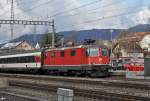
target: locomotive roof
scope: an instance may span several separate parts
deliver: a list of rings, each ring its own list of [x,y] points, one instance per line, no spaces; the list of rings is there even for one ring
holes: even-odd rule
[[[54,50],[60,50],[71,49],[84,48],[98,48],[96,47],[103,48],[107,48],[107,47],[95,45],[82,45],[78,46],[66,47],[54,48],[46,49],[47,51]]]

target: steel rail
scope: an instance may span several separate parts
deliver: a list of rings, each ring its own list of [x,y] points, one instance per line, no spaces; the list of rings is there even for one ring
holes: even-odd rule
[[[117,80],[119,81],[115,80],[117,81],[111,80],[109,80],[105,79],[107,80],[102,79],[94,80],[89,79],[77,78],[60,77],[47,76],[37,75],[30,75],[14,74],[5,74],[1,73],[3,74],[0,73],[0,77],[4,77],[13,78],[11,79],[15,78],[28,79],[37,80],[52,81],[61,82],[65,82],[79,84],[94,85],[92,86],[99,85],[107,86],[116,87],[130,88],[139,89],[150,90],[150,86],[147,82],[147,84],[142,83],[138,83],[135,81],[130,82],[128,81],[123,81]]]
[[[31,83],[23,81],[24,82],[20,81],[15,81],[11,80],[10,82],[9,80],[9,85],[11,86],[15,86],[20,87],[33,89],[42,90],[46,91],[57,92],[58,87],[59,88],[63,88],[65,87],[65,88],[74,90],[75,96],[81,96],[89,98],[103,99],[108,100],[108,99],[112,101],[150,101],[150,98],[146,97],[135,96],[131,95],[127,95],[115,93],[111,93],[104,91],[93,90],[81,89],[74,87],[58,86],[54,85],[39,84]]]

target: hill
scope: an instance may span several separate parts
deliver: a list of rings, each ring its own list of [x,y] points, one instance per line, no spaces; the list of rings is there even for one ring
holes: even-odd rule
[[[67,40],[73,40],[79,42],[83,42],[84,39],[94,39],[98,40],[96,39],[106,40],[110,40],[110,30],[112,29],[90,29],[92,30],[88,30],[72,31],[66,31],[57,33],[60,35],[63,35],[66,41]],[[13,42],[16,41],[20,41],[24,40],[35,45],[37,42],[40,43],[43,41],[44,35],[45,34],[27,34],[22,36],[21,36],[13,40]],[[148,24],[142,24],[129,28],[128,31],[131,32],[146,32],[150,31],[150,25]],[[113,29],[114,30],[112,34],[113,38],[117,38],[120,34],[122,31],[127,30],[127,29]]]

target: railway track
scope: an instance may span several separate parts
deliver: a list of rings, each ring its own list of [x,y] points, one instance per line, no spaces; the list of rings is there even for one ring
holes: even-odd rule
[[[21,95],[8,92],[4,91],[1,90],[0,93],[0,98],[1,96],[0,101],[40,101],[40,100],[35,98],[36,97],[30,97]],[[42,101],[43,100],[41,100],[41,101]]]
[[[73,89],[74,91],[75,96],[83,96],[89,98],[102,99],[108,101],[106,100],[117,101],[150,101],[150,98],[137,96],[129,95],[125,95],[121,94],[111,93],[103,91],[82,89],[77,88],[73,87],[68,87],[68,89]],[[40,84],[36,84],[27,82],[23,82],[11,80],[10,82],[9,80],[9,85],[12,86],[27,88],[41,90],[46,90],[52,92],[57,92],[58,87],[59,88],[63,88],[63,86],[46,85]],[[66,86],[65,88],[67,88]]]
[[[127,80],[116,80],[100,79],[96,79],[82,78],[78,78],[62,77],[58,77],[48,76],[36,75],[32,75],[16,74],[10,74],[0,73],[0,77],[4,77],[14,79],[12,78],[23,79],[28,79],[37,80],[50,81],[61,82],[65,82],[77,84],[83,84],[96,86],[97,85],[102,85],[106,86],[119,87],[128,88],[141,89],[150,90],[150,81],[148,82],[144,82],[143,80],[141,81],[137,80],[139,81],[132,80],[134,81],[130,80],[129,81]]]
[[[116,80],[98,79],[79,78],[55,77],[51,76],[34,75],[30,75],[14,74],[5,74],[1,73],[0,76],[1,78],[5,78],[8,79],[9,83],[10,86],[27,88],[31,89],[44,90],[42,91],[57,92],[58,87],[59,88],[65,88],[74,90],[75,96],[80,96],[88,98],[99,99],[103,99],[107,101],[116,101],[150,101],[149,93],[150,87],[149,82],[146,82],[146,84],[142,82],[143,83],[132,81],[126,81]],[[143,93],[148,90],[148,97],[146,96],[140,96],[132,94],[130,94],[124,93],[126,94],[115,92],[109,92],[109,90],[101,89],[97,88],[100,86],[104,86],[100,88],[110,87],[108,89],[115,87],[115,91],[116,90],[120,87],[122,90],[122,88],[129,89],[134,89],[136,93],[136,90],[144,90]],[[97,89],[95,89],[89,87],[89,89],[88,86],[94,87]],[[54,83],[47,83],[49,82],[56,82]],[[81,86],[86,86],[88,87],[79,87]],[[79,85],[77,86],[71,86],[73,85]],[[128,91],[129,93],[131,92],[129,91]],[[66,85],[69,84],[71,85]]]

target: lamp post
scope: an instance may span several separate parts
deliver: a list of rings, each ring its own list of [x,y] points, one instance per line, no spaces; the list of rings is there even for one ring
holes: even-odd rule
[[[64,35],[60,35],[61,39],[61,46],[64,47]]]
[[[110,30],[110,34],[111,46],[111,51],[110,55],[111,67],[112,65],[112,59],[113,47],[112,35],[114,31],[113,29]]]

